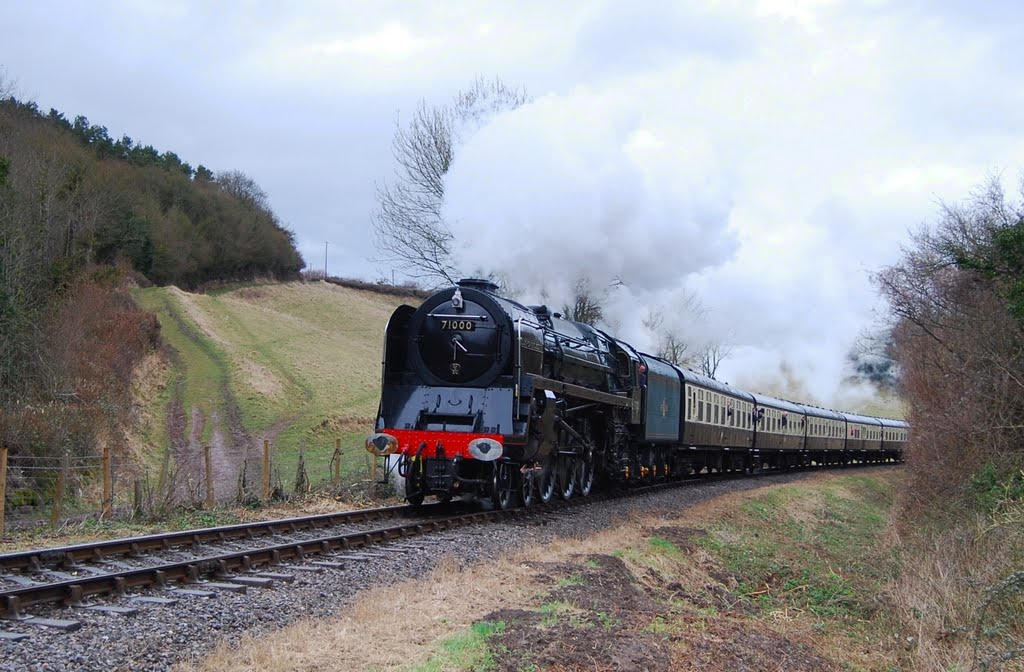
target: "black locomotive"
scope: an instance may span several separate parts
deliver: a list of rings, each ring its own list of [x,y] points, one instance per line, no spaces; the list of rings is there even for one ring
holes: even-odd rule
[[[375,434],[367,438],[367,449],[378,456],[393,455],[409,501],[417,505],[429,494],[444,500],[463,493],[488,498],[501,508],[590,494],[597,481],[644,482],[706,471],[733,471],[900,460],[909,425],[901,421],[845,414],[749,393],[668,363],[588,325],[567,320],[543,306],[526,306],[498,295],[496,284],[471,278],[429,297],[419,308],[404,305],[395,310],[386,328],[382,393]]]

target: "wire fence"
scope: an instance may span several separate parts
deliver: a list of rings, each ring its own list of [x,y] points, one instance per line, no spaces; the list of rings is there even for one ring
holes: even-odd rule
[[[386,465],[367,453],[345,457],[339,439],[331,446],[317,446],[308,451],[303,442],[296,455],[278,455],[269,441],[236,459],[214,454],[209,444],[175,460],[168,453],[160,466],[147,466],[108,450],[99,455],[81,455],[70,451],[57,455],[28,455],[0,446],[0,537],[8,527],[45,524],[59,525],[73,520],[123,518],[161,518],[180,508],[212,508],[227,504],[257,505],[316,492],[329,493],[341,498],[366,499],[393,493],[386,482]]]

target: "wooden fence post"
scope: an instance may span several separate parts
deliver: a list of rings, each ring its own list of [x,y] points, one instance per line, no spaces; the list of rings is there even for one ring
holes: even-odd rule
[[[262,496],[263,500],[269,500],[271,490],[270,486],[271,482],[270,465],[270,453],[269,440],[264,439],[263,456],[262,483]]]
[[[341,439],[337,437],[334,456],[334,470],[332,479],[332,483],[335,489],[340,488],[340,462],[342,453],[341,452]]]
[[[50,518],[50,522],[51,526],[56,526],[60,519],[62,512],[68,467],[68,456],[65,454],[62,459],[61,465],[55,490],[54,499],[51,509]]]
[[[6,485],[7,466],[8,456],[8,449],[6,445],[0,443],[0,537],[4,536],[5,526],[4,528],[5,507]]]
[[[215,503],[214,492],[214,486],[212,466],[211,445],[204,445],[205,474],[206,488],[206,507],[210,509],[214,508]]]
[[[296,473],[294,490],[296,494],[301,494],[309,491],[309,485],[308,476],[305,467],[304,458],[305,440],[301,438],[299,446],[299,455],[297,469]]]
[[[144,512],[143,495],[142,483],[140,479],[136,477],[133,488],[133,506],[134,516],[137,518],[141,518]],[[147,474],[147,481],[148,479],[148,472]]]
[[[102,457],[103,483],[103,498],[100,519],[109,519],[112,515],[112,466],[111,453],[109,444],[105,444],[103,448]]]

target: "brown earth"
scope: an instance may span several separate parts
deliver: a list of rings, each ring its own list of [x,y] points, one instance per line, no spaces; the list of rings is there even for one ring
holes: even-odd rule
[[[505,629],[489,641],[495,652],[495,669],[506,672],[533,668],[555,672],[574,670],[633,672],[680,670],[711,670],[732,671],[775,669],[813,672],[841,669],[815,653],[806,643],[792,641],[770,630],[754,628],[746,619],[754,609],[719,586],[709,585],[699,595],[687,594],[679,583],[656,587],[646,585],[643,579],[663,581],[652,569],[642,579],[621,559],[611,555],[595,554],[579,557],[579,563],[531,563],[543,583],[558,586],[545,597],[545,604],[561,607],[555,610],[502,609],[488,614],[481,620],[506,623]],[[703,531],[692,528],[662,527],[654,530],[657,536],[692,549],[689,538]],[[705,619],[696,608],[684,606],[689,598],[717,612],[715,619]],[[658,624],[671,619],[686,625],[671,632],[660,632]],[[664,598],[666,594],[673,596],[667,603]]]

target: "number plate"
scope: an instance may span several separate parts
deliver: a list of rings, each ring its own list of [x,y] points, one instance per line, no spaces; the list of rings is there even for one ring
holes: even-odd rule
[[[441,329],[444,330],[469,331],[475,330],[476,325],[475,321],[471,320],[445,319],[441,319]]]

